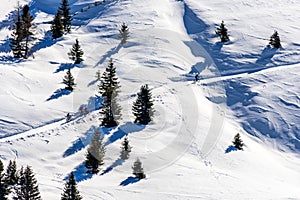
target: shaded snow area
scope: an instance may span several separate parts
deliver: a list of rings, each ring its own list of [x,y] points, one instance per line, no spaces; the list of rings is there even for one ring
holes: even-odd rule
[[[66,179],[73,170],[81,196],[87,200],[140,199],[300,199],[300,125],[300,91],[299,87],[300,53],[299,25],[300,9],[297,1],[289,0],[252,1],[248,0],[239,1],[159,0],[108,0],[96,3],[91,0],[69,0],[73,20],[71,33],[53,41],[50,29],[51,23],[61,0],[21,0],[20,5],[29,4],[35,23],[35,40],[32,45],[32,55],[27,60],[12,58],[8,40],[16,14],[16,1],[8,0],[0,9],[0,100],[2,104],[0,115],[0,157],[6,166],[11,159],[15,159],[18,166],[31,165],[38,182],[42,198],[46,200],[59,199]],[[118,100],[122,108],[122,119],[117,127],[109,129],[100,127],[99,112],[102,100],[98,93],[98,82],[95,76],[97,70],[104,71],[111,57],[113,60],[121,86]],[[153,121],[146,125],[135,124],[131,109],[142,84],[148,84],[152,94],[155,111]],[[106,151],[104,163],[98,174],[87,174],[84,161],[88,145],[97,129],[103,134]],[[84,52],[83,63],[74,66],[67,55],[77,37]],[[138,157],[142,161],[146,178],[139,180],[133,177],[131,166]],[[222,44],[214,32],[223,19],[228,30],[230,41]],[[120,145],[126,135],[133,149],[128,160],[120,160]],[[66,90],[62,80],[70,67],[77,84],[73,92]],[[268,41],[274,30],[278,31],[283,46],[279,49],[268,47]],[[129,39],[122,45],[119,30],[123,21],[129,26]],[[232,146],[232,139],[239,132],[245,145],[243,152]],[[67,112],[72,115],[71,120],[66,123]],[[198,72],[200,81],[193,81]],[[82,110],[89,111],[83,114]]]

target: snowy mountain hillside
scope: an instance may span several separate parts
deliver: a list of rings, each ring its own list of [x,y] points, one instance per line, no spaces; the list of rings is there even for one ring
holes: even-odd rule
[[[300,199],[299,124],[299,91],[297,75],[299,71],[299,43],[297,22],[300,16],[295,1],[237,1],[230,3],[224,0],[203,2],[192,0],[138,0],[109,0],[103,1],[81,0],[69,0],[72,16],[72,31],[55,40],[51,37],[50,26],[61,0],[23,0],[20,5],[28,4],[34,18],[36,39],[33,43],[31,55],[28,59],[17,59],[12,57],[8,39],[12,31],[16,2],[10,1],[0,9],[0,84],[2,108],[0,115],[0,157],[6,167],[10,159],[15,159],[19,167],[23,165],[31,165],[36,176],[43,199],[59,199],[66,180],[73,170],[82,199],[233,199]],[[111,57],[121,86],[118,101],[122,109],[122,118],[117,127],[111,128],[100,127],[99,112],[102,100],[98,92],[96,71],[104,72]],[[152,93],[155,112],[152,121],[147,126],[133,123],[132,107],[140,87],[148,83]],[[98,174],[88,174],[84,164],[85,156],[93,134],[98,130],[103,134],[106,151],[104,163]],[[84,52],[82,64],[74,65],[67,55],[77,38]],[[220,43],[214,31],[223,19],[228,30],[230,41],[224,44]],[[138,157],[142,162],[147,178],[140,180],[133,178],[131,166]],[[62,81],[69,67],[75,78],[76,86],[73,92],[65,90]],[[129,139],[132,151],[128,160],[120,160],[120,145],[126,135]],[[279,32],[283,47],[277,50],[266,46],[275,28]],[[243,152],[231,147],[234,136],[239,132],[245,144]],[[123,22],[129,26],[129,38],[122,44],[119,30]],[[71,120],[66,122],[67,112],[72,115]],[[199,72],[200,82],[193,81]]]

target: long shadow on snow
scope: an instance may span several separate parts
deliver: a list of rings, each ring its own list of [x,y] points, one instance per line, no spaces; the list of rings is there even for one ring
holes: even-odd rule
[[[96,128],[97,127],[93,126],[84,134],[86,136],[79,138],[73,142],[71,146],[63,153],[63,157],[67,157],[74,154],[79,151],[83,149],[88,145],[90,144],[91,140],[92,137],[95,132]]]
[[[115,160],[115,162],[108,167],[100,174],[101,176],[106,174],[113,170],[115,168],[121,165],[125,162],[123,159],[119,158],[120,159]]]
[[[85,166],[84,162],[83,162],[79,165],[73,170],[76,182],[79,182],[90,179],[92,178],[93,174],[87,173],[87,168]],[[70,175],[68,175],[63,179],[66,180],[68,179]]]
[[[130,176],[131,177],[129,177],[121,182],[120,185],[121,186],[126,186],[130,184],[136,183],[140,181],[140,179]]]
[[[48,101],[52,100],[57,99],[65,95],[69,95],[71,92],[70,90],[64,89],[59,89],[55,91],[46,101]]]
[[[108,139],[105,145],[108,145],[118,140],[123,138],[125,136],[131,133],[140,131],[144,129],[145,127],[145,125],[136,124],[131,122],[128,122],[123,125],[119,126],[117,130],[114,132],[112,134]]]

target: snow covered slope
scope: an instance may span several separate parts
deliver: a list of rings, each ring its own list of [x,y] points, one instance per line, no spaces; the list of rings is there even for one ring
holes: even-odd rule
[[[279,5],[273,0],[271,6],[263,2],[242,1],[229,4],[225,0],[205,2],[196,1],[154,0],[108,0],[95,6],[94,1],[70,0],[71,10],[74,14],[72,32],[53,42],[48,28],[60,1],[46,0],[20,1],[20,4],[29,3],[34,14],[37,27],[36,33],[38,38],[33,46],[34,56],[26,60],[17,60],[10,57],[7,40],[10,32],[9,24],[1,26],[0,65],[2,102],[0,151],[2,160],[7,164],[9,159],[16,159],[19,165],[32,165],[37,177],[43,199],[58,199],[66,177],[74,170],[79,189],[84,199],[274,199],[300,199],[300,159],[294,154],[299,152],[299,88],[296,83],[299,70],[297,60],[298,42],[296,36],[298,28],[292,25],[300,18],[293,1],[287,1]],[[109,58],[113,58],[121,85],[120,101],[123,117],[119,126],[112,130],[100,129],[99,124],[96,71],[103,72]],[[146,126],[134,125],[132,121],[131,106],[141,85],[147,83],[151,87],[156,111],[153,122]],[[85,173],[83,162],[87,147],[96,128],[102,130],[107,150],[104,167],[100,173],[93,176]],[[67,54],[77,37],[85,53],[83,65],[72,66]],[[71,65],[77,85],[73,93],[63,93],[61,82],[66,70]],[[229,28],[231,41],[227,44],[220,44],[214,34],[215,27],[222,19]],[[268,38],[278,24],[283,25],[277,29],[283,41],[283,49],[276,51],[266,48]],[[137,181],[131,177],[131,165],[138,156],[142,160],[147,176],[145,180]],[[133,149],[129,160],[123,161],[119,159],[121,140],[127,134]],[[230,151],[231,140],[237,132],[241,133],[246,146],[244,151]],[[119,29],[122,22],[128,23],[130,35],[125,45],[120,44]],[[14,2],[10,2],[5,9],[1,7],[1,21],[7,22],[13,10]],[[201,83],[193,83],[194,75],[199,71],[201,76]],[[91,112],[86,115],[80,115],[79,109],[84,106]],[[73,114],[72,122],[66,123],[64,117],[69,112]],[[287,9],[285,13],[276,11],[282,4]],[[277,22],[268,23],[275,15]]]

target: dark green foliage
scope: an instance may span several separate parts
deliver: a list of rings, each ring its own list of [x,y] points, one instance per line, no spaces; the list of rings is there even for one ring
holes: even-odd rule
[[[19,179],[17,170],[16,161],[11,161],[10,159],[8,166],[7,165],[6,176],[6,182],[10,185],[14,185],[18,183],[18,179]]]
[[[61,11],[59,10],[57,10],[57,12],[52,22],[51,26],[52,38],[54,39],[61,38],[59,37],[63,36],[64,27],[62,22],[61,15]]]
[[[72,171],[69,178],[66,182],[65,185],[64,190],[61,196],[61,200],[81,200],[82,198],[77,188],[77,185],[74,174]]]
[[[127,43],[126,42],[128,38],[129,32],[129,31],[128,27],[124,22],[121,26],[121,29],[119,30],[121,37],[121,44]]]
[[[99,69],[96,73],[95,77],[97,81],[101,81],[101,74]]]
[[[68,71],[67,71],[65,76],[63,80],[63,83],[67,86],[64,88],[70,91],[74,91],[73,90],[76,85],[74,79],[74,78],[71,73],[71,71],[69,68]]]
[[[243,142],[241,139],[240,135],[238,132],[235,136],[233,141],[232,142],[235,148],[240,149],[238,150],[243,150],[244,143]]]
[[[3,200],[8,200],[8,199],[7,195],[8,196],[10,192],[9,186],[6,179],[4,171],[4,167],[2,162],[0,159],[0,199]]]
[[[222,43],[229,41],[228,33],[227,32],[227,27],[226,29],[225,25],[223,20],[220,26],[220,27],[217,28],[216,33],[220,38]]]
[[[74,64],[78,64],[82,62],[83,61],[82,57],[84,53],[83,52],[79,44],[79,42],[77,38],[75,42],[75,43],[72,47],[72,48],[68,54],[69,58],[74,61]]]
[[[279,36],[277,31],[274,31],[274,32],[270,38],[269,44],[274,48],[278,48],[277,49],[281,47],[280,37]]]
[[[100,84],[99,85],[99,92],[103,99],[100,113],[102,114],[101,123],[101,125],[107,127],[107,128],[117,126],[118,122],[118,121],[121,117],[121,109],[117,102],[118,89],[120,88],[119,84],[118,79],[116,76],[116,69],[113,64],[112,59],[109,59],[109,64],[105,71],[103,73]]]
[[[13,199],[16,200],[41,200],[40,192],[39,191],[37,181],[35,178],[32,170],[31,167],[27,166],[25,169],[21,168],[20,172],[20,176],[17,187],[15,187],[15,193]]]
[[[88,173],[92,173],[93,174],[98,173],[99,169],[98,170],[99,166],[100,166],[104,164],[105,148],[103,143],[103,139],[104,138],[100,137],[100,133],[97,131],[96,131],[92,140],[88,148],[86,156],[85,165],[88,170]]]
[[[68,0],[62,0],[61,5],[59,9],[61,11],[62,15],[62,22],[64,29],[64,31],[69,33],[71,29],[71,24],[72,18],[70,14],[70,9],[69,5]]]
[[[18,4],[17,15],[17,19],[14,26],[12,34],[10,40],[10,46],[12,51],[15,58],[22,58],[23,56],[24,45],[22,42],[23,37],[24,39],[23,33],[24,35],[23,28],[23,23],[21,20],[20,12],[20,8]]]
[[[132,167],[133,171],[133,175],[134,174],[136,178],[141,179],[145,178],[146,176],[144,173],[144,171],[142,165],[142,161],[141,163],[140,159],[137,159],[134,163]]]
[[[128,159],[129,158],[129,154],[131,151],[131,146],[129,145],[129,141],[127,137],[125,137],[123,143],[122,141],[121,152],[120,158],[124,160]]]
[[[24,57],[27,58],[29,53],[29,42],[33,40],[32,36],[33,36],[32,28],[32,24],[33,18],[30,14],[30,9],[28,5],[25,5],[22,10],[22,16],[23,25],[22,27],[23,31],[23,35],[25,42]]]
[[[133,112],[133,114],[136,118],[135,117],[134,123],[147,124],[151,121],[152,121],[152,118],[154,111],[152,107],[153,106],[152,95],[149,89],[147,84],[142,86],[141,85],[140,91],[137,95],[137,99],[134,103],[132,108]]]

